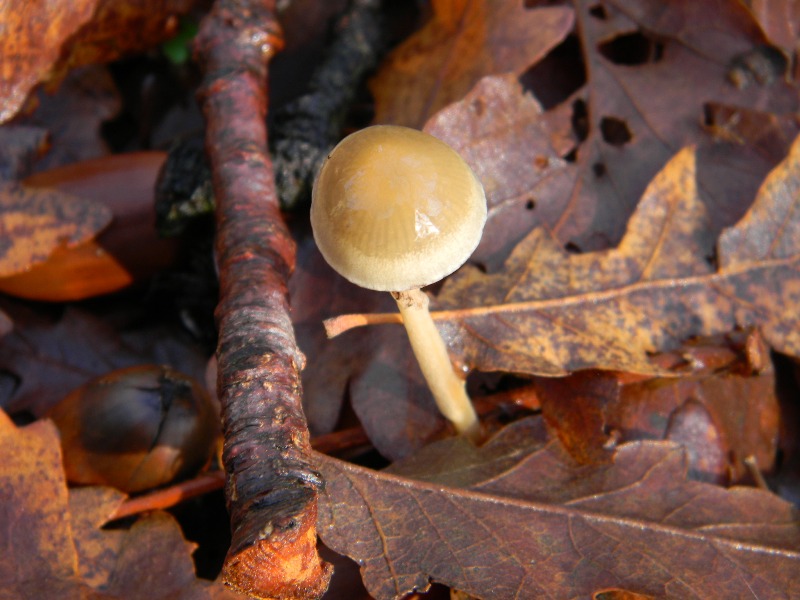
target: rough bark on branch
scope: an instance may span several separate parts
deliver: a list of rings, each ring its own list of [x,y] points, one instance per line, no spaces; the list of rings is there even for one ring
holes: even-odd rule
[[[280,32],[274,17],[274,0],[218,0],[202,25],[195,46],[205,74],[201,97],[207,124],[207,145],[217,203],[217,256],[220,278],[220,302],[216,311],[219,330],[218,363],[218,388],[222,402],[225,443],[223,458],[227,475],[226,492],[231,519],[232,541],[223,572],[226,582],[234,588],[262,598],[316,598],[325,591],[332,570],[321,561],[316,551],[316,497],[321,481],[310,462],[309,434],[301,405],[300,370],[305,359],[296,344],[289,313],[286,283],[295,261],[295,247],[279,211],[267,145],[265,120],[267,68],[271,55],[281,44]]]

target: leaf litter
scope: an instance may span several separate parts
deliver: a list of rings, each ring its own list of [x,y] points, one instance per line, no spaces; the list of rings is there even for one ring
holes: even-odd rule
[[[142,598],[243,598],[218,584],[197,579],[191,555],[195,545],[186,541],[176,521],[166,513],[156,512],[140,519],[129,529],[102,529],[125,498],[124,494],[108,488],[91,487],[68,490],[62,466],[58,432],[50,421],[39,421],[23,428],[16,428],[4,412],[0,411],[0,448],[4,457],[0,470],[0,545],[3,557],[0,567],[0,598],[15,599],[25,597],[77,597],[104,600]]]
[[[454,299],[481,299],[481,306],[473,316],[467,308],[457,319],[447,320],[444,329],[469,364],[478,368],[555,375],[590,367],[658,374],[647,354],[676,347],[680,341],[694,336],[711,335],[753,326],[760,327],[768,343],[778,351],[797,356],[800,348],[796,307],[800,299],[792,282],[798,275],[800,212],[794,209],[798,202],[800,141],[796,141],[787,159],[768,176],[748,214],[735,226],[722,232],[716,254],[719,267],[716,271],[705,257],[712,256],[706,213],[695,191],[693,153],[689,148],[678,154],[649,186],[617,249],[571,256],[561,249],[541,230],[534,231],[512,254],[503,273],[487,276],[468,268],[449,280],[438,299],[442,306],[455,305]]]
[[[601,389],[578,381],[586,371],[561,379],[548,400],[538,386],[549,431],[540,418],[511,424],[481,449],[453,439],[419,449],[442,429],[397,327],[366,329],[328,343],[315,320],[322,314],[384,304],[354,295],[346,284],[333,290],[334,303],[318,292],[331,278],[312,264],[310,279],[296,284],[293,298],[314,300],[296,312],[310,367],[305,374],[306,408],[316,431],[332,431],[346,414],[345,396],[381,454],[399,461],[382,474],[317,455],[329,483],[319,524],[329,545],[362,561],[366,583],[377,597],[392,597],[436,580],[473,594],[502,598],[506,594],[567,596],[620,593],[640,597],[777,596],[797,594],[798,517],[788,504],[761,490],[718,488],[686,479],[685,474],[723,482],[725,470],[742,465],[725,454],[743,449],[767,462],[775,453],[775,397],[748,408],[740,403],[774,385],[771,372],[722,378],[717,397],[711,391],[721,374],[678,368],[653,359],[654,352],[679,346],[689,337],[747,327],[760,328],[770,346],[796,356],[796,253],[797,147],[763,184],[755,205],[737,224],[762,177],[784,156],[796,130],[797,93],[750,15],[737,3],[700,4],[618,0],[603,3],[576,1],[573,9],[504,4],[494,37],[479,27],[483,2],[435,3],[433,23],[388,60],[372,87],[396,105],[379,104],[379,114],[427,124],[484,171],[491,210],[488,235],[474,262],[441,288],[437,316],[463,366],[506,373],[561,375],[589,367],[645,373],[631,384],[629,373],[604,372],[618,394],[580,423],[553,422],[559,401],[575,414],[593,403],[568,401],[571,393]],[[35,491],[58,499],[47,518],[48,548],[60,555],[22,586],[12,577],[9,589],[103,597],[135,589],[162,568],[179,574],[169,594],[204,597],[191,571],[190,547],[168,516],[145,517],[131,530],[100,530],[120,501],[117,493],[92,488],[70,492],[67,508],[54,454],[11,474],[28,492],[40,472],[52,485]],[[584,48],[588,84],[557,108],[545,112],[515,77],[563,41],[575,18]],[[609,444],[602,456],[580,453],[593,444],[613,441],[609,426],[634,439],[634,429],[683,442]],[[4,402],[37,413],[36,358],[27,357],[26,396]],[[103,357],[91,351],[77,362],[56,358],[66,377],[85,377]],[[535,15],[554,18],[533,46],[509,43],[508,33],[536,31]],[[768,27],[766,3],[752,3],[765,31],[783,45],[796,22]],[[440,50],[430,72],[394,73]],[[111,337],[100,345],[125,362],[143,353],[118,347]],[[620,61],[630,41],[647,50],[634,65]],[[56,447],[43,422],[21,430]],[[743,431],[759,415],[762,440]],[[562,248],[600,250],[616,244],[612,250],[571,255]],[[710,36],[704,26],[713,8],[717,28]],[[585,138],[576,124],[582,109],[588,123]],[[600,433],[585,443],[578,438],[592,427]],[[742,395],[726,405],[729,389],[739,387]],[[659,376],[691,374],[666,385]],[[636,406],[657,400],[657,412]],[[69,330],[74,314],[55,329]],[[625,234],[625,219],[639,200]],[[56,382],[43,387],[55,398]]]
[[[318,465],[329,482],[320,507],[320,534],[327,545],[359,562],[367,589],[378,599],[393,598],[427,588],[431,579],[475,596],[498,599],[524,597],[587,597],[606,587],[619,587],[666,598],[746,597],[775,598],[800,594],[796,573],[800,559],[800,530],[794,506],[765,491],[744,487],[728,489],[686,479],[686,454],[680,445],[667,442],[634,442],[617,447],[612,464],[579,466],[548,436],[541,420],[534,418],[513,423],[478,450],[459,438],[438,442],[381,473],[319,455]]]
[[[421,128],[432,115],[450,103],[461,99],[482,76],[507,72],[519,74],[558,44],[571,30],[574,20],[573,10],[559,6],[529,9],[514,0],[501,0],[491,4],[472,0],[443,1],[432,1],[433,16],[428,23],[396,48],[386,59],[371,83],[376,105],[375,122]],[[529,35],[533,29],[537,35]]]
[[[700,3],[683,0],[666,4],[657,0],[615,0],[599,3],[589,0],[574,1],[577,29],[581,38],[587,81],[583,93],[570,100],[575,111],[581,106],[586,115],[585,136],[577,152],[573,184],[562,205],[562,214],[551,230],[561,243],[572,243],[585,252],[616,245],[623,233],[625,220],[646,188],[666,162],[686,146],[696,145],[699,187],[715,234],[738,220],[752,200],[759,182],[775,164],[773,156],[762,156],[753,145],[722,143],[705,126],[708,105],[716,102],[740,109],[753,109],[771,114],[792,116],[798,112],[798,96],[794,84],[786,79],[786,61],[779,53],[770,51],[764,36],[744,3],[727,1]]]
[[[558,376],[580,369],[597,368],[668,376],[670,371],[650,361],[649,354],[677,347],[682,340],[756,326],[761,328],[768,343],[780,353],[800,355],[800,336],[795,308],[800,300],[792,281],[797,278],[800,211],[794,210],[798,201],[800,144],[798,139],[784,162],[772,171],[760,189],[754,205],[739,223],[723,232],[714,251],[706,210],[697,193],[694,150],[687,148],[678,153],[649,185],[629,223],[620,245],[615,249],[572,255],[559,246],[544,228],[535,229],[514,250],[500,272],[488,275],[469,264],[447,280],[436,300],[441,310],[433,313],[454,354],[471,367],[483,370]],[[356,315],[328,321],[329,333],[371,322],[398,322],[395,315]]]

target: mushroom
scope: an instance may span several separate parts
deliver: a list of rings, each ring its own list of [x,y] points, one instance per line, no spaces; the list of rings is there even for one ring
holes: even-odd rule
[[[445,344],[430,315],[428,297],[420,288],[437,282],[457,269],[466,261],[480,241],[487,212],[485,195],[481,183],[458,153],[436,137],[410,128],[378,125],[363,129],[347,137],[336,146],[323,164],[313,187],[311,211],[311,222],[315,240],[324,258],[343,277],[364,288],[391,292],[397,303],[414,353],[438,407],[459,433],[475,439],[479,430],[477,415],[466,393],[464,381],[454,371]]]

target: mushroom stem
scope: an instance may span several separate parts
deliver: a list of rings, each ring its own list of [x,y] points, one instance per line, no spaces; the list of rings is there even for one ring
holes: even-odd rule
[[[425,379],[441,413],[452,422],[458,433],[466,436],[471,439],[477,439],[479,432],[479,420],[465,389],[465,382],[455,373],[444,342],[429,313],[429,297],[419,289],[411,290],[391,293],[397,302],[413,350]]]

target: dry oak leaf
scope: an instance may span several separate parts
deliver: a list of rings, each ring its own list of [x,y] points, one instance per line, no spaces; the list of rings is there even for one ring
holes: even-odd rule
[[[0,310],[0,338],[13,330],[13,323],[6,313]]]
[[[752,326],[759,326],[768,344],[782,353],[800,357],[798,258],[800,251],[800,137],[785,160],[766,178],[750,210],[737,225],[722,232],[715,252],[706,209],[698,196],[695,175],[695,153],[690,147],[679,152],[651,182],[629,222],[621,244],[615,249],[575,255],[565,252],[544,229],[536,229],[515,248],[501,272],[487,275],[468,264],[446,281],[436,303],[445,310],[432,313],[453,354],[466,365],[482,370],[558,376],[581,369],[596,368],[646,374],[669,375],[670,371],[649,361],[648,353],[673,349],[689,337],[714,335]],[[325,322],[330,336],[363,324],[399,322],[398,314],[346,315]],[[714,271],[711,259],[715,254],[720,267]]]
[[[629,377],[603,409],[609,431],[623,423],[624,432],[620,440],[662,438],[683,444],[687,451],[692,478],[725,484],[752,480],[752,460],[762,472],[773,472],[781,441],[782,415],[779,392],[769,350],[757,332],[750,332],[743,340],[738,360],[727,367],[720,365],[714,373],[715,354],[720,357],[719,348],[691,348],[689,358],[697,366],[691,376],[668,380],[647,379],[636,382],[634,377]],[[645,414],[647,406],[651,407],[649,416]]]
[[[698,145],[698,178],[715,232],[733,224],[745,211],[760,181],[776,163],[753,147],[737,143],[723,143],[704,127],[709,102],[788,117],[790,125],[800,108],[797,86],[785,78],[786,59],[769,47],[751,12],[740,0],[716,0],[707,2],[646,0],[574,0],[577,27],[583,48],[587,76],[585,113],[588,121],[588,136],[577,152],[577,174],[571,195],[563,202],[563,214],[552,231],[561,243],[573,242],[583,251],[607,248],[619,242],[626,220],[649,182],[672,156],[687,145]]]
[[[184,539],[177,523],[167,513],[155,513],[139,520],[129,529],[101,529],[125,498],[124,494],[105,488],[85,488],[69,492],[63,471],[58,432],[50,421],[38,421],[24,428],[16,428],[4,412],[0,410],[0,452],[4,458],[0,466],[0,556],[0,599],[36,598],[129,599],[216,598],[242,598],[217,584],[196,579],[191,555],[194,545]]]
[[[426,448],[417,456],[394,467],[395,473],[379,473],[318,454],[317,463],[328,484],[320,499],[319,533],[327,546],[359,562],[366,587],[378,600],[397,598],[436,581],[475,596],[497,600],[528,598],[585,598],[602,589],[619,588],[663,598],[785,598],[800,594],[800,520],[791,504],[770,493],[752,488],[723,488],[686,479],[686,456],[681,446],[667,442],[636,442],[619,446],[610,465],[578,466],[555,442],[547,441],[540,419],[528,419],[509,426],[478,451],[463,440],[452,438]],[[473,461],[457,460],[463,454]]]
[[[15,330],[0,343],[0,407],[12,415],[24,411],[39,418],[69,392],[94,377],[121,367],[144,363],[140,356],[121,340],[118,333],[113,327],[90,314],[73,307],[68,308],[58,319],[41,315],[27,305],[3,301],[2,307],[15,322]]]
[[[514,246],[536,226],[554,227],[562,212],[562,199],[570,192],[574,175],[568,163],[559,156],[564,152],[563,143],[553,136],[551,122],[535,97],[525,91],[515,75],[483,77],[463,99],[439,111],[426,124],[424,130],[449,144],[465,159],[482,183],[487,198],[488,216],[482,240],[471,260],[482,264],[491,271],[497,270]]]
[[[352,338],[335,341],[327,339],[322,323],[323,319],[338,312],[361,310],[370,305],[374,311],[390,310],[392,299],[378,293],[356,286],[334,272],[319,252],[311,236],[297,240],[297,264],[289,283],[289,290],[292,301],[292,320],[299,347],[308,360],[302,372],[303,394],[303,405],[312,436],[333,432],[339,420],[347,389],[354,375],[360,371],[361,363],[374,353],[369,350],[375,343],[367,330]],[[326,294],[319,294],[323,288]]]
[[[552,378],[548,377],[535,378],[533,385],[545,419],[571,456],[581,463],[600,462],[608,459],[610,434],[615,443],[643,440],[667,440],[680,442],[687,452],[690,476],[694,479],[725,485],[751,479],[752,473],[746,464],[749,456],[763,472],[771,472],[774,466],[780,432],[781,418],[774,371],[771,367],[760,373],[745,373],[741,362],[725,367],[698,364],[690,353],[692,349],[682,345],[682,363],[693,365],[689,376],[664,378],[640,376],[608,371],[582,370],[565,377]]]
[[[376,104],[375,122],[386,124],[395,124],[421,128],[429,117],[440,109],[464,96],[481,77],[498,73],[521,73],[544,56],[570,33],[574,19],[572,10],[565,7],[527,8],[518,0],[433,0],[432,5],[432,18],[427,24],[398,47],[386,58],[370,85]]]
[[[173,36],[178,31],[178,17],[188,12],[196,4],[196,0],[99,0],[93,18],[81,28],[77,35],[66,48],[66,54],[62,65],[63,69],[89,64],[108,63],[124,55],[149,50]]]
[[[800,121],[795,114],[777,114],[714,102],[706,102],[704,108],[706,129],[718,140],[749,147],[755,153],[771,164],[776,164],[784,158],[791,143],[800,131]]]
[[[156,325],[152,327],[142,325],[142,313],[129,309],[114,311],[113,316],[103,318],[73,306],[54,316],[53,311],[35,310],[31,305],[0,298],[0,306],[14,321],[14,330],[0,343],[0,408],[11,414],[24,412],[39,418],[69,392],[95,377],[116,369],[148,363],[166,364],[199,380],[203,377],[207,356],[201,345],[190,342],[182,333],[168,326]]]
[[[188,12],[195,0],[74,0],[67,2],[56,0],[8,0],[0,4],[0,100],[0,124],[11,119],[22,107],[31,90],[40,82],[61,79],[69,68],[94,63],[108,63],[125,54],[148,49],[173,35],[177,28],[177,15]]]
[[[800,322],[796,308],[800,303],[799,264],[800,248],[800,137],[787,158],[766,178],[751,209],[737,225],[724,231],[717,244],[718,270],[714,270],[708,258],[714,254],[705,209],[696,192],[694,152],[686,148],[671,160],[646,190],[617,249],[570,256],[542,230],[536,230],[515,249],[502,272],[488,276],[469,266],[447,281],[437,301],[447,308],[469,303],[476,307],[435,314],[452,349],[470,366],[482,369],[558,376],[583,368],[597,368],[658,375],[663,370],[649,361],[648,353],[670,350],[689,337],[729,332],[738,327],[760,326],[767,343],[780,352],[800,357]]]
[[[0,79],[0,123],[7,121],[21,108],[30,91],[40,80],[45,79],[60,55],[62,44],[90,19],[99,0],[77,0],[65,3],[59,0],[18,0],[3,2],[0,6],[0,69],[2,75]]]
[[[55,589],[56,582],[77,580],[77,554],[73,545],[69,526],[67,486],[61,465],[58,434],[51,422],[37,422],[23,429],[17,429],[4,412],[0,411],[0,447],[3,457],[0,467],[0,554],[4,558],[0,563],[0,598],[15,598],[36,597],[35,590]],[[87,586],[74,581],[76,588],[85,590]],[[44,593],[38,597],[49,597]]]
[[[31,172],[33,163],[47,151],[48,145],[48,133],[46,129],[40,126],[20,124],[8,124],[0,128],[0,181],[11,181],[21,179]]]
[[[58,246],[73,247],[93,237],[110,223],[112,216],[110,209],[100,204],[88,201],[59,191],[46,189],[41,190],[9,185],[0,188],[0,276],[13,275],[47,259]]]

